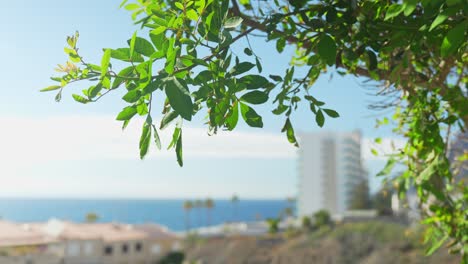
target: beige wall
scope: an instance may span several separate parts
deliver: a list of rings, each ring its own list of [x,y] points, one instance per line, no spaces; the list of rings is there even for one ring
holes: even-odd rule
[[[25,255],[27,256],[6,257],[0,256],[0,263],[3,264],[61,264],[61,258],[56,256],[48,255]]]
[[[169,253],[174,251],[174,246],[176,245],[182,247],[182,242],[180,239],[174,238],[175,239],[153,240],[148,240],[147,242],[148,246],[146,252],[147,259],[147,263],[154,263],[158,260],[165,256]],[[154,248],[159,248],[159,252],[155,252]],[[178,249],[182,251],[182,248]]]
[[[64,264],[101,264],[102,246],[102,242],[99,240],[69,240],[64,242]]]

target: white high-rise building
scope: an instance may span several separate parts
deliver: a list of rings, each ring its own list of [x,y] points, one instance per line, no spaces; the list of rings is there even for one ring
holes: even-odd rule
[[[324,209],[330,212],[332,216],[342,216],[344,212],[348,210],[351,196],[355,186],[363,180],[367,180],[367,174],[363,168],[361,160],[361,135],[359,131],[348,133],[332,133],[328,132],[312,133],[305,133],[300,135],[300,143],[298,167],[299,172],[298,187],[297,208],[299,217],[308,216],[319,210]]]

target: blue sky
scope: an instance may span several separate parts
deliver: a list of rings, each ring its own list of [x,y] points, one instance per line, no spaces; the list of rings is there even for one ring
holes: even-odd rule
[[[200,117],[191,123],[185,123],[185,166],[179,169],[173,153],[158,153],[153,149],[149,158],[143,161],[138,160],[138,120],[127,131],[122,132],[114,118],[125,104],[121,99],[121,90],[109,95],[97,104],[83,105],[74,102],[70,96],[84,86],[73,86],[65,92],[61,103],[55,103],[53,94],[39,93],[38,90],[51,84],[49,77],[54,75],[54,66],[67,60],[63,51],[66,36],[79,29],[80,35],[79,46],[81,54],[89,61],[99,62],[103,47],[119,48],[125,45],[126,41],[137,28],[133,26],[128,12],[118,9],[119,2],[110,0],[90,1],[78,1],[50,0],[46,1],[12,1],[0,9],[0,49],[2,53],[0,95],[0,119],[3,128],[0,132],[0,163],[4,163],[0,172],[0,196],[57,197],[170,197],[228,197],[235,193],[247,198],[282,198],[295,195],[296,186],[296,169],[295,150],[279,132],[284,120],[271,115],[272,104],[257,109],[264,117],[265,129],[253,129],[241,124],[234,133],[207,137]],[[327,74],[317,81],[311,91],[318,98],[326,102],[328,107],[337,110],[342,117],[335,119],[327,119],[324,128],[317,128],[314,118],[305,105],[294,114],[293,121],[297,132],[320,131],[350,131],[359,128],[368,142],[375,137],[393,138],[389,128],[374,129],[377,113],[366,109],[369,102],[377,100],[361,85],[363,80],[351,76],[342,77],[337,74]],[[266,43],[261,39],[251,39],[253,50],[261,57],[264,67],[264,73],[283,74],[293,50],[288,47],[281,55],[275,52],[274,43]],[[379,180],[372,176],[383,164],[382,160],[365,154],[366,164],[370,170],[371,188],[377,190]],[[240,55],[246,44],[242,42],[234,50]]]

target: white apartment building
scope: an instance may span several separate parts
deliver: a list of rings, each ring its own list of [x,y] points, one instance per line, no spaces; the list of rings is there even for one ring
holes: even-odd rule
[[[298,188],[297,207],[298,217],[309,216],[319,210],[324,209],[330,212],[333,217],[341,217],[349,208],[349,204],[354,187],[362,180],[367,180],[367,174],[363,168],[361,160],[361,134],[358,130],[354,132],[346,133],[323,132],[317,133],[304,133],[299,136],[300,147],[298,158]]]

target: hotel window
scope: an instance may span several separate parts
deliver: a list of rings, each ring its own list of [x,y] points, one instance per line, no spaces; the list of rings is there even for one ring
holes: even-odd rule
[[[135,251],[137,252],[141,252],[143,247],[141,243],[139,242],[135,244]]]
[[[104,249],[104,254],[107,255],[112,255],[113,251],[113,250],[112,246],[106,246]]]
[[[123,244],[122,247],[122,253],[126,254],[127,252],[128,254],[129,248],[127,244]]]

